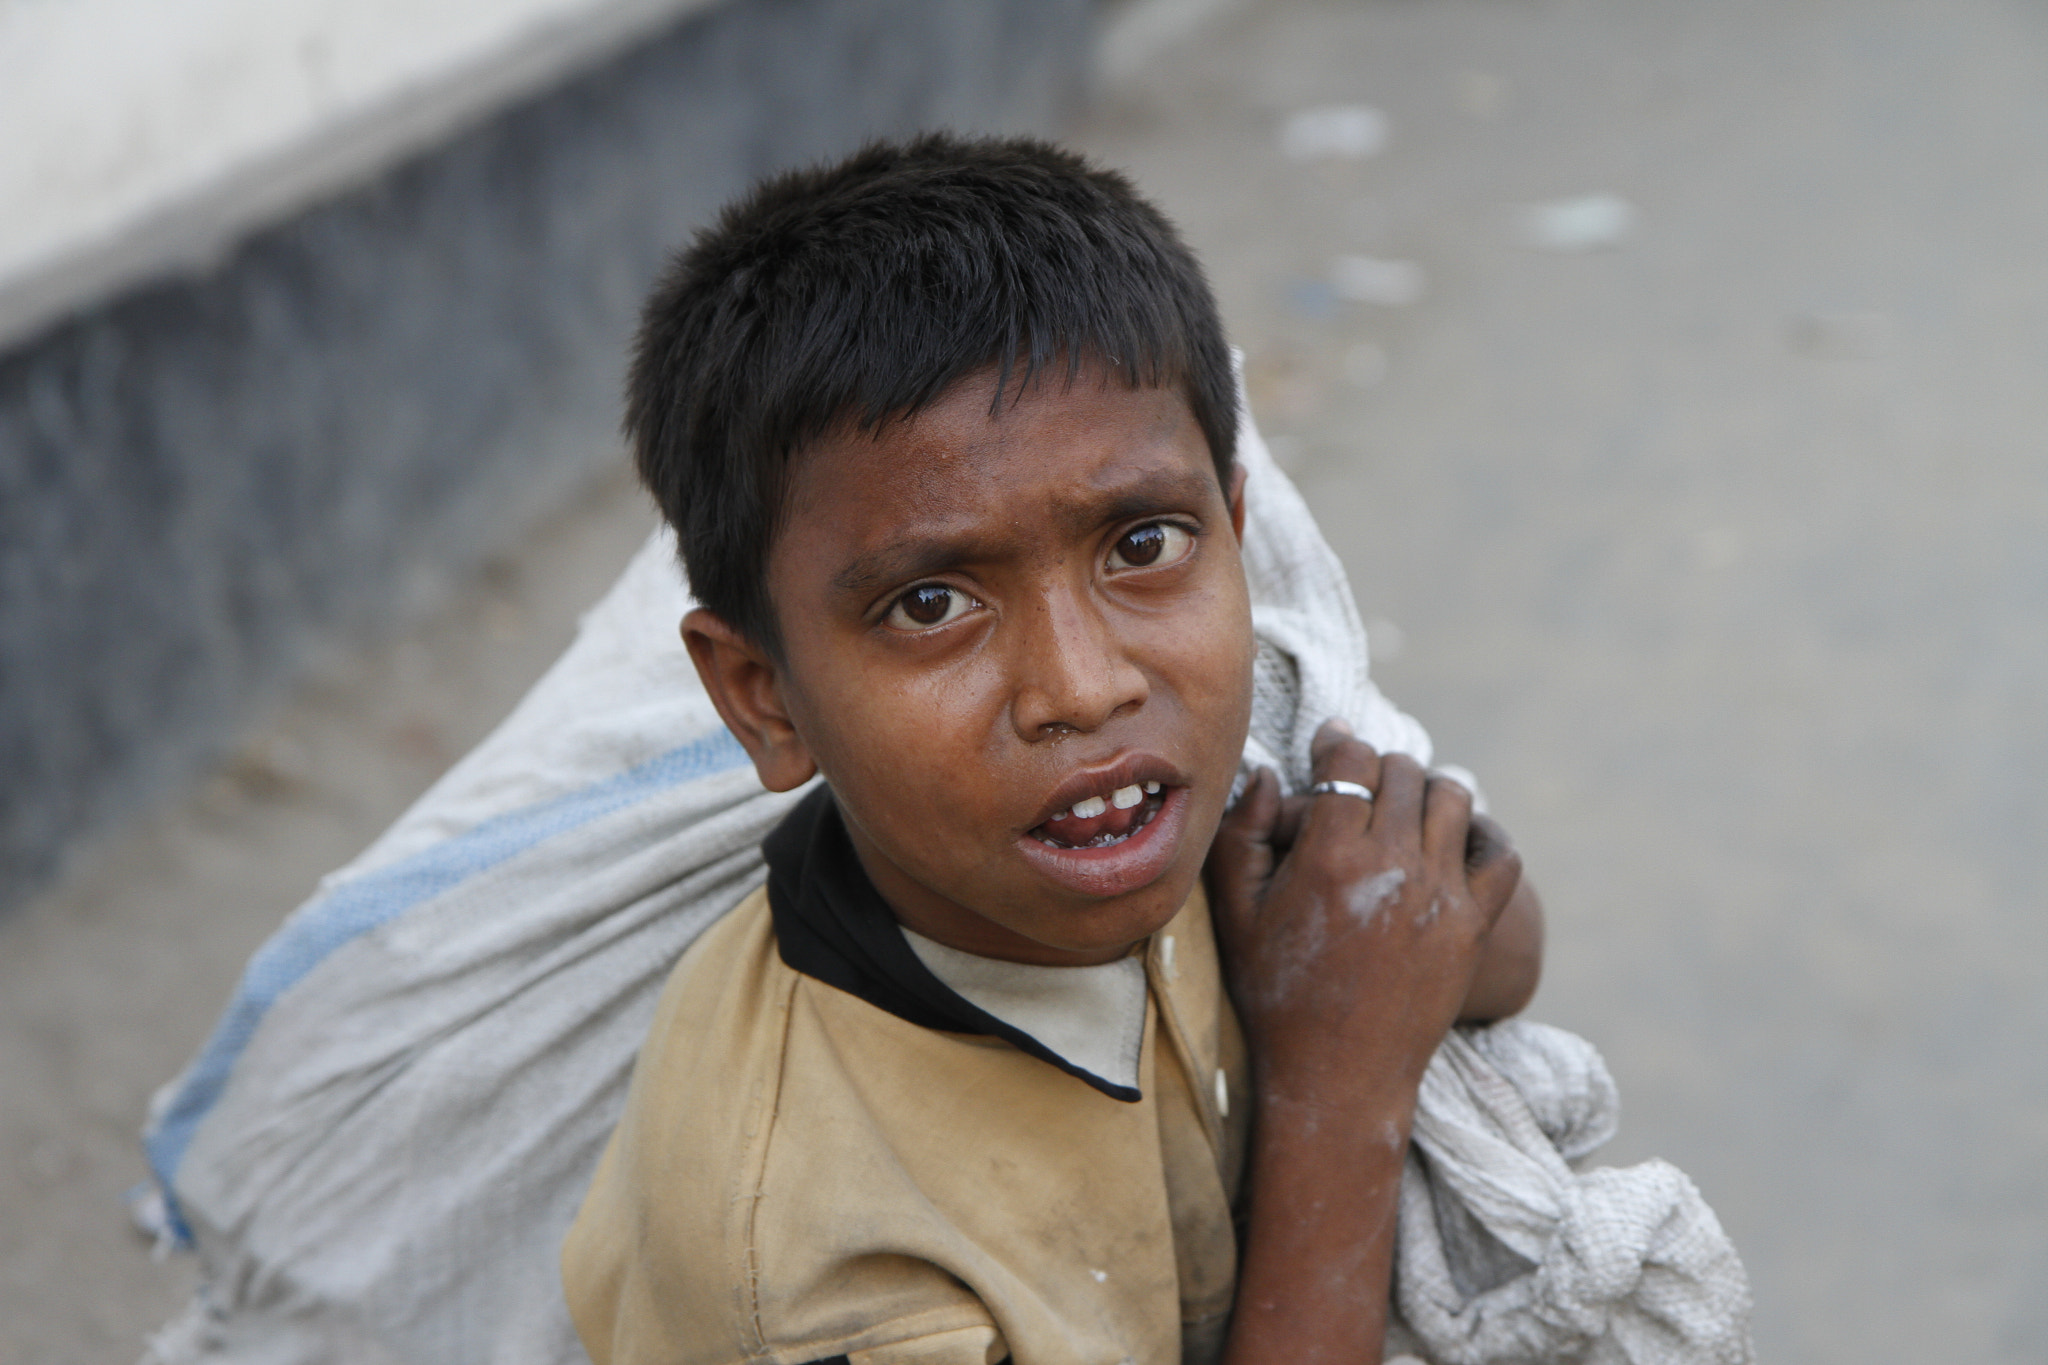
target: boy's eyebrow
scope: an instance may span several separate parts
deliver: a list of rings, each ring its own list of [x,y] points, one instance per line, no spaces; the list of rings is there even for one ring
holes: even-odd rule
[[[908,536],[855,559],[833,576],[833,588],[840,594],[862,597],[888,584],[908,581],[964,563],[991,560],[1014,550],[1015,542],[1007,536],[990,536],[978,529],[951,535]],[[1215,487],[1212,471],[1153,471],[1107,491],[1100,500],[1075,499],[1054,510],[1063,531],[1070,535],[1083,534],[1097,527],[1206,500]]]

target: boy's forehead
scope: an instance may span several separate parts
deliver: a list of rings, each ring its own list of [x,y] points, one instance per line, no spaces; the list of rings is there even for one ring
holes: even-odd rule
[[[993,409],[993,378],[957,386],[924,410],[866,432],[841,430],[806,448],[792,466],[782,538],[831,542],[843,554],[871,554],[897,542],[971,538],[987,541],[1040,536],[1056,525],[1083,532],[1108,519],[1203,501],[1220,493],[1208,444],[1179,390],[1095,382],[1085,373],[1074,382],[1038,383]]]

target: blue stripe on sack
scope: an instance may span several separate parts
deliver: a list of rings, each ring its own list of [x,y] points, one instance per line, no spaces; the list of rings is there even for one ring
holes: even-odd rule
[[[722,729],[591,786],[490,820],[407,859],[345,883],[295,916],[255,952],[217,1026],[171,1101],[143,1137],[146,1155],[166,1200],[173,1230],[182,1244],[190,1245],[192,1237],[174,1197],[173,1181],[197,1129],[219,1099],[236,1064],[273,1003],[346,943],[542,842],[630,806],[661,791],[742,766],[748,757],[730,733]]]

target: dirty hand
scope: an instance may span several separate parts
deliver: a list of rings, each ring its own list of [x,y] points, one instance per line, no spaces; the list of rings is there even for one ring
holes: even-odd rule
[[[1230,988],[1262,1074],[1321,1087],[1341,1077],[1411,1095],[1464,1000],[1488,934],[1520,880],[1520,859],[1496,824],[1472,811],[1470,792],[1453,780],[1431,777],[1405,754],[1380,755],[1333,720],[1319,730],[1312,751],[1314,781],[1342,780],[1368,787],[1374,799],[1336,792],[1282,800],[1276,775],[1262,769],[1220,826],[1207,867]]]

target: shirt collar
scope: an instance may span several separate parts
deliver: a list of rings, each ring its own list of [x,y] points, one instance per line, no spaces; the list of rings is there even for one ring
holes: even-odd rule
[[[1059,967],[1016,963],[974,955],[938,943],[899,925],[899,931],[925,966],[948,987],[975,1006],[1035,1039],[1087,1076],[1133,1092],[1137,1091],[1148,998],[1147,976],[1142,957],[1131,955],[1100,965]]]
[[[770,909],[780,955],[788,966],[922,1027],[1001,1038],[1120,1101],[1141,1099],[1136,1083],[1147,1007],[1147,981],[1143,960],[1136,955],[1094,967],[1044,967],[996,961],[949,948],[904,930],[863,870],[829,788],[820,783],[764,840]]]

